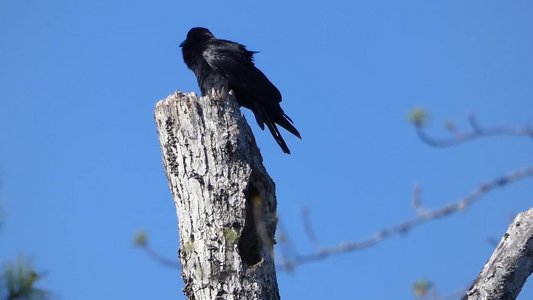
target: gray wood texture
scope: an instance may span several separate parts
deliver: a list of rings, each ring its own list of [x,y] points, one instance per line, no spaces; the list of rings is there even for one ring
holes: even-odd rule
[[[275,186],[265,169],[253,135],[233,96],[225,92],[212,91],[208,96],[200,98],[193,94],[174,93],[156,104],[155,117],[163,159],[163,163],[177,212],[179,233],[179,257],[182,267],[182,276],[185,283],[184,293],[190,299],[279,299],[273,252],[274,237],[277,224]]]
[[[492,255],[467,293],[462,299],[466,300],[491,299],[491,300],[502,299],[515,299],[520,292],[526,280],[533,271],[533,207],[527,211],[519,214],[514,220],[510,226]]]

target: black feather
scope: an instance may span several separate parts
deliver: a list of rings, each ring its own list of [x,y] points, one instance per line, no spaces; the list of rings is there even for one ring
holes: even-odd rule
[[[188,33],[185,41],[181,44],[184,61],[188,67],[195,73],[202,95],[206,95],[211,89],[229,88],[233,91],[238,104],[252,110],[259,126],[264,130],[265,124],[283,151],[289,154],[290,152],[276,125],[277,124],[301,139],[300,133],[292,124],[292,120],[285,114],[280,105],[281,99],[281,93],[258,68],[254,66],[253,55],[258,52],[247,50],[245,46],[228,40],[217,39],[208,29],[197,27],[191,29]]]

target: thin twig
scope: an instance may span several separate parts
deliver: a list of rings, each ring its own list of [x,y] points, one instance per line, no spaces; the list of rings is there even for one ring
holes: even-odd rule
[[[306,207],[302,207],[301,210],[302,218],[305,232],[310,241],[311,241],[317,250],[321,249],[321,246],[319,241],[312,227],[309,215],[310,215],[309,209]]]
[[[469,289],[467,288],[463,288],[454,292],[452,292],[441,297],[437,300],[447,300],[458,299],[465,294],[465,292]]]
[[[291,271],[291,266],[289,261],[289,257],[300,256],[289,238],[283,222],[280,218],[278,222],[277,239],[279,252],[278,261],[281,261],[284,266],[286,271]]]
[[[427,209],[423,207],[421,199],[421,189],[420,185],[417,184],[413,189],[412,202],[413,207],[417,215],[421,215],[429,213]]]
[[[445,127],[449,130],[453,137],[449,138],[435,138],[427,134],[423,126],[415,126],[417,135],[421,141],[430,146],[442,148],[454,146],[474,140],[481,137],[492,136],[523,136],[533,138],[533,127],[528,125],[523,127],[511,128],[504,127],[484,128],[480,125],[476,118],[473,114],[468,114],[468,121],[470,128],[470,132],[462,132],[457,129],[453,123],[448,123]]]
[[[164,266],[177,269],[181,269],[181,265],[176,261],[171,259],[166,258],[160,255],[155,251],[147,244],[146,245],[142,245],[141,247],[148,255],[149,256],[158,263]]]
[[[531,177],[533,177],[533,166],[531,166],[493,179],[481,184],[466,196],[435,210],[427,210],[422,214],[418,214],[414,217],[403,222],[377,232],[370,237],[359,241],[353,241],[342,243],[329,247],[323,247],[319,250],[313,253],[295,256],[291,259],[285,260],[277,266],[282,269],[291,270],[297,266],[308,263],[321,260],[333,255],[365,249],[375,245],[390,237],[404,233],[411,229],[433,220],[439,219],[464,210],[480,198],[490,192],[497,188],[501,188],[510,183]]]

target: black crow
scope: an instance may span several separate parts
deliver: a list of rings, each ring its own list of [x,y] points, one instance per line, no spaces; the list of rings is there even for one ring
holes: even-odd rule
[[[284,153],[291,153],[275,124],[278,124],[299,138],[302,138],[296,128],[292,125],[292,121],[284,112],[280,106],[281,96],[279,91],[259,69],[254,66],[253,57],[256,52],[247,50],[245,46],[235,42],[216,38],[208,29],[197,27],[189,31],[185,40],[181,44],[184,62],[195,74],[203,97],[213,88],[217,90],[226,86],[232,90],[239,105],[250,109],[254,114],[257,122],[261,129],[266,125]]]

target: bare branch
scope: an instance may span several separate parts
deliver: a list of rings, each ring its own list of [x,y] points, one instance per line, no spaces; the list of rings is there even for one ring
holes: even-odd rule
[[[445,126],[451,133],[452,137],[448,138],[435,138],[426,133],[424,126],[415,124],[416,133],[420,140],[429,146],[442,148],[455,146],[464,143],[472,141],[481,137],[494,136],[516,136],[529,137],[533,140],[533,128],[529,125],[522,127],[511,128],[505,127],[483,128],[479,123],[473,114],[468,114],[468,121],[471,131],[465,132],[460,131],[452,122],[447,122]]]
[[[319,241],[312,227],[309,215],[310,215],[309,209],[306,207],[302,207],[301,211],[304,228],[306,234],[309,239],[314,245],[316,249],[321,249],[321,246]]]
[[[457,299],[464,295],[468,288],[462,288],[452,292],[444,295],[440,295],[435,284],[430,281],[423,279],[413,282],[413,293],[417,299],[426,300],[446,300]]]
[[[330,256],[343,253],[352,252],[368,248],[377,244],[390,237],[404,233],[427,222],[439,219],[464,210],[485,195],[497,188],[501,188],[510,183],[519,181],[533,176],[533,166],[532,166],[495,178],[480,185],[467,195],[436,210],[424,210],[424,213],[418,213],[415,217],[377,232],[370,237],[357,241],[351,241],[328,247],[321,247],[317,252],[301,255],[296,255],[290,259],[283,260],[279,265],[280,269],[290,270],[299,265],[322,260]],[[418,197],[415,192],[415,198]],[[415,201],[420,203],[419,199]]]
[[[181,269],[181,267],[179,263],[175,260],[163,257],[153,249],[147,244],[139,247],[148,255],[148,256],[161,265],[167,267],[177,269]]]
[[[284,226],[282,219],[279,219],[278,225],[277,238],[279,253],[278,259],[283,262],[288,262],[290,257],[300,256],[299,255],[291,241]],[[288,263],[284,266],[284,271],[292,271],[292,266]]]
[[[524,283],[533,271],[533,207],[527,211],[518,215],[510,226],[492,255],[470,289],[462,299],[466,300],[483,299],[515,299],[520,292]]]
[[[421,189],[420,185],[416,184],[413,190],[412,203],[414,209],[417,215],[423,215],[428,213],[427,209],[423,207],[421,199]]]

